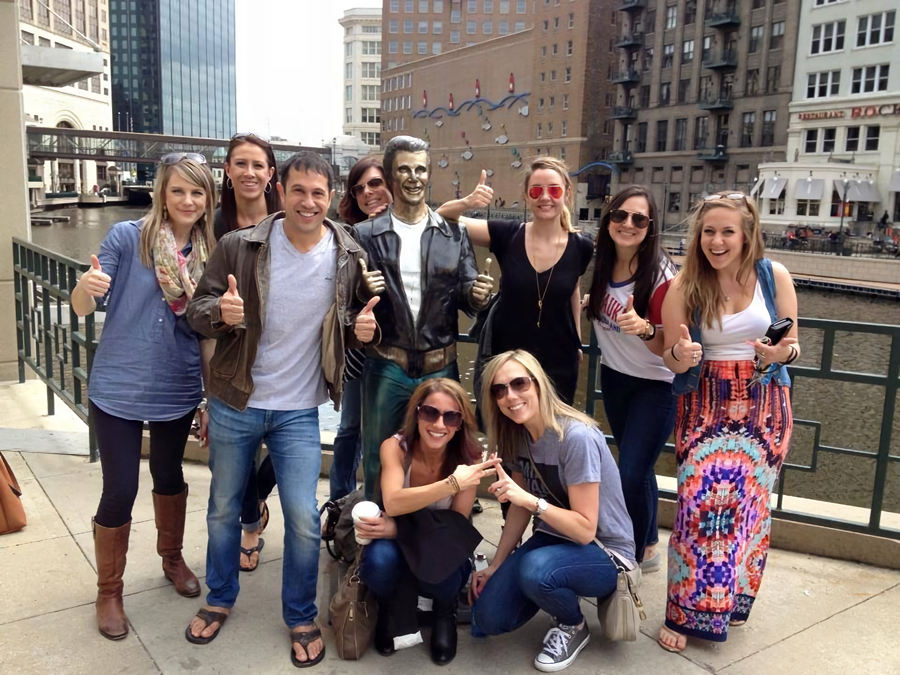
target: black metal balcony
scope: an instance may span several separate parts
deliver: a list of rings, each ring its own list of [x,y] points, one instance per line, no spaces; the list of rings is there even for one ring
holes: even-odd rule
[[[730,9],[725,11],[712,14],[705,22],[707,28],[716,28],[725,29],[737,27],[741,24],[741,20],[737,13],[736,9]]]
[[[612,164],[629,165],[633,164],[633,153],[630,151],[613,151],[607,157],[607,161]]]
[[[718,55],[714,55],[709,57],[703,61],[703,67],[712,70],[732,70],[736,68],[738,64],[737,53],[733,50],[729,49],[725,49]]]
[[[636,116],[636,110],[634,107],[626,106],[614,106],[609,115],[609,119],[616,119],[623,120],[634,119]]]
[[[701,149],[698,153],[697,157],[701,160],[713,163],[723,163],[728,161],[729,157],[726,146],[721,144],[713,148]]]
[[[698,106],[701,110],[718,111],[732,110],[734,106],[733,100],[731,96],[721,96],[714,99],[711,97],[698,101]]]
[[[618,72],[613,75],[612,82],[618,84],[623,84],[636,83],[640,82],[641,77],[639,72],[634,69],[629,69],[624,71]]]
[[[617,6],[617,10],[629,12],[632,11],[642,10],[646,8],[647,0],[620,0]]]
[[[629,50],[639,48],[643,45],[644,35],[643,33],[638,32],[619,36],[615,42],[615,47]]]

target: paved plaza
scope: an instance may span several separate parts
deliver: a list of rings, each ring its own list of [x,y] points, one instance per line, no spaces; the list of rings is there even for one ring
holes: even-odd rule
[[[242,594],[219,638],[205,647],[187,643],[182,633],[202,599],[182,599],[163,577],[156,551],[149,469],[142,463],[141,489],[135,508],[125,581],[125,608],[132,626],[129,636],[120,642],[107,641],[97,632],[94,615],[96,580],[90,524],[101,490],[100,467],[83,456],[36,451],[85,452],[86,428],[62,405],[54,418],[42,415],[43,387],[28,385],[0,385],[0,407],[5,413],[0,428],[0,447],[21,482],[29,521],[27,529],[0,538],[0,673],[14,675],[54,673],[292,673],[287,630],[280,617],[283,521],[276,495],[269,500],[272,517],[258,571],[241,575]],[[776,550],[770,556],[761,595],[747,625],[732,630],[727,643],[718,645],[690,642],[684,655],[667,654],[654,643],[664,614],[665,573],[646,575],[642,593],[649,616],[637,643],[610,643],[601,637],[594,608],[585,600],[585,611],[594,636],[568,674],[593,673],[691,675],[806,675],[847,674],[900,675],[900,572]],[[314,671],[329,675],[391,673],[532,673],[532,661],[550,619],[540,614],[519,632],[498,638],[476,639],[461,625],[458,657],[447,668],[433,666],[423,645],[384,659],[372,650],[359,662],[342,662],[336,657],[331,630],[323,630],[329,655]],[[203,579],[206,538],[205,515],[210,476],[205,464],[186,464],[185,473],[190,486],[184,555],[189,565]],[[474,520],[485,539],[480,548],[490,556],[500,535],[499,506],[486,500],[485,511]],[[322,549],[318,602],[324,620],[335,567]],[[319,484],[319,500],[326,498],[327,480]]]

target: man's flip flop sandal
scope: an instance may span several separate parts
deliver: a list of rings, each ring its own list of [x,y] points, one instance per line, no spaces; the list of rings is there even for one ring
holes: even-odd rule
[[[317,627],[307,632],[297,631],[291,633],[291,659],[292,663],[295,667],[302,668],[314,666],[323,660],[325,655],[325,648],[324,641],[321,652],[313,659],[308,658],[305,662],[298,660],[292,644],[299,643],[307,653],[307,657],[309,657],[308,646],[312,643],[321,638],[321,632]]]
[[[195,616],[205,622],[204,630],[214,623],[219,622],[219,628],[211,636],[205,637],[193,635],[191,631],[191,624],[189,623],[185,632],[186,639],[193,644],[204,645],[212,641],[217,637],[229,615],[227,613],[211,611],[205,608],[201,608]]]
[[[240,547],[241,553],[247,556],[248,560],[250,559],[252,554],[255,553],[259,554],[263,550],[265,542],[263,538],[259,538],[257,546],[247,549],[249,548]],[[259,565],[259,558],[258,556],[256,565],[251,568],[246,568],[239,565],[240,572],[251,572],[256,570]]]

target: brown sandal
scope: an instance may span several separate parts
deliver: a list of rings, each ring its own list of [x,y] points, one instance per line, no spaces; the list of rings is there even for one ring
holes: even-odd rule
[[[294,666],[300,668],[311,667],[321,662],[324,658],[326,649],[323,641],[322,651],[313,659],[309,659],[309,652],[307,648],[310,644],[321,638],[321,633],[318,627],[314,627],[311,631],[300,631],[296,630],[291,632],[291,661]],[[297,657],[293,645],[298,642],[303,647],[307,654],[307,661],[300,661]]]
[[[191,631],[191,624],[189,623],[185,632],[186,640],[194,644],[205,645],[212,641],[217,637],[229,615],[228,613],[211,611],[205,608],[202,608],[197,612],[196,617],[204,621],[205,625],[204,630],[214,623],[219,622],[219,628],[209,637],[195,636]]]

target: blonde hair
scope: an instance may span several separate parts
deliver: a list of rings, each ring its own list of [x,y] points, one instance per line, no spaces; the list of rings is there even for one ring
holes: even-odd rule
[[[498,371],[508,362],[515,361],[522,365],[532,378],[537,389],[540,415],[545,428],[552,429],[562,441],[565,436],[565,430],[559,418],[565,418],[577,421],[590,426],[598,426],[594,419],[561,401],[544,369],[533,355],[523,350],[513,350],[497,355],[487,363],[482,376],[481,401],[487,435],[487,439],[489,452],[497,452],[501,459],[508,462],[516,461],[520,451],[528,446],[530,438],[525,426],[514,422],[501,411],[490,390]]]
[[[203,216],[193,226],[199,228],[206,241],[207,250],[211,252],[215,244],[215,239],[213,227],[214,210],[217,199],[217,192],[214,177],[207,166],[184,157],[173,165],[160,164],[153,190],[153,202],[150,210],[142,220],[140,247],[142,263],[149,268],[153,268],[153,252],[160,226],[166,218],[166,190],[172,174],[176,172],[183,178],[206,192],[206,202]]]
[[[569,171],[567,165],[562,160],[551,157],[538,157],[532,161],[530,166],[525,174],[524,186],[525,194],[527,195],[530,179],[535,171],[545,169],[554,171],[562,178],[565,191],[563,212],[560,218],[562,229],[567,232],[576,232],[572,223],[571,211],[573,207],[573,199],[575,191],[569,175]]]
[[[701,243],[704,215],[714,209],[726,209],[739,213],[744,240],[740,267],[736,278],[741,284],[751,275],[756,261],[764,257],[764,243],[762,237],[758,208],[751,197],[743,195],[738,199],[728,197],[738,193],[726,191],[719,193],[720,199],[699,202],[688,218],[689,236],[685,260],[677,281],[684,295],[688,319],[693,323],[695,313],[699,312],[702,327],[712,327],[715,321],[720,324],[725,298],[716,274],[702,250]]]

